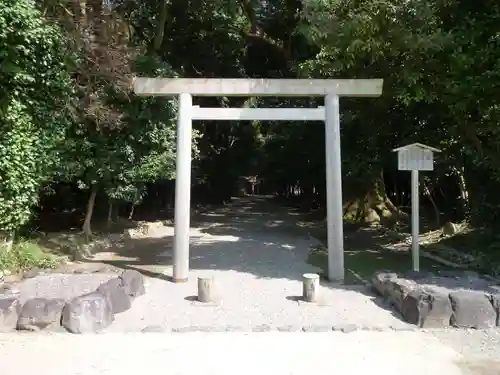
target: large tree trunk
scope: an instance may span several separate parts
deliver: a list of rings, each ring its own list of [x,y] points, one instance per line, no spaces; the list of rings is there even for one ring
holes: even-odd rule
[[[382,172],[373,179],[371,186],[369,186],[355,198],[348,200],[344,207],[344,218],[348,221],[361,224],[368,224],[372,225],[381,224],[392,224],[398,221],[402,213],[397,208],[392,202],[388,196],[386,190]]]

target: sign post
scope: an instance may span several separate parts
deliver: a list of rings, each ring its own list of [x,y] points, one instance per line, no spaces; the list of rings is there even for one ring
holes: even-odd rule
[[[419,253],[419,232],[420,234],[419,225],[419,170],[411,170],[411,218],[412,240],[411,249],[412,247],[412,259],[413,271],[417,272],[420,270],[419,263],[420,256]]]
[[[398,153],[398,170],[411,171],[411,212],[412,242],[412,257],[413,271],[420,271],[419,260],[419,201],[419,171],[433,171],[433,153],[441,150],[418,143],[414,143],[392,150]]]

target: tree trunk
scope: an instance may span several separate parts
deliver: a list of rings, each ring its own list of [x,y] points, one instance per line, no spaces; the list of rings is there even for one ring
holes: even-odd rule
[[[160,52],[164,37],[165,28],[167,20],[168,5],[169,1],[167,0],[163,0],[161,5],[160,14],[159,20],[157,25],[157,29],[154,41],[154,48],[155,52]]]
[[[462,204],[463,214],[466,214],[470,212],[470,208],[469,195],[464,175],[464,173],[463,166],[460,171],[458,168],[454,167],[453,166],[453,170],[457,178],[460,191],[460,195]]]
[[[373,225],[382,224],[395,224],[404,213],[397,209],[388,196],[386,190],[382,172],[377,177],[373,179],[371,186],[366,189],[364,193],[361,193],[359,197],[349,200],[344,206],[344,216],[345,220],[356,223]]]
[[[90,238],[92,234],[91,226],[91,222],[97,194],[98,190],[97,185],[92,185],[91,190],[87,205],[86,213],[84,223],[82,228],[83,232],[87,238]]]
[[[129,213],[128,219],[131,220],[133,219],[133,215],[134,215],[135,208],[140,201],[139,198],[139,192],[137,189],[134,196],[134,200],[131,209]]]
[[[0,232],[0,253],[3,252],[9,252],[12,250],[14,242],[15,237],[15,233],[13,231],[11,232]]]
[[[106,224],[108,229],[112,226],[113,222],[113,203],[112,199],[109,199],[108,202],[108,211],[107,220],[107,224]]]
[[[132,220],[133,218],[134,213],[136,205],[137,204],[133,203],[130,210],[128,217],[129,220]]]
[[[425,180],[424,179],[423,186],[424,190],[424,194],[428,197],[433,207],[435,214],[436,222],[436,226],[439,227],[440,225],[440,215],[441,217],[440,211],[432,195],[432,191],[430,190],[428,186],[425,182]]]

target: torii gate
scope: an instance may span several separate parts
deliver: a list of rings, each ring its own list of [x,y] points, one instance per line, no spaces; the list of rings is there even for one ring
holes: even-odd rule
[[[339,107],[339,96],[358,97],[379,97],[382,93],[383,79],[328,80],[318,79],[245,79],[135,78],[133,84],[136,95],[157,95],[168,96],[179,95],[179,110],[177,126],[177,145],[175,199],[175,230],[173,258],[173,282],[186,282],[189,274],[189,245],[191,172],[192,120],[199,120],[311,120],[325,122],[327,208],[328,276],[331,281],[343,281],[344,277],[343,211],[342,198],[341,153]],[[325,98],[324,107],[314,108],[201,108],[192,104],[192,95],[199,96],[321,96]]]

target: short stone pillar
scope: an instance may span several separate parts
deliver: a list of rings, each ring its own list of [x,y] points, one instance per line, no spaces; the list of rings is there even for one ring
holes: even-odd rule
[[[314,302],[318,301],[320,284],[319,285],[320,278],[318,274],[307,273],[303,275],[303,300],[307,302]]]
[[[215,297],[214,282],[213,277],[199,277],[198,280],[198,301],[206,303],[215,301]]]

